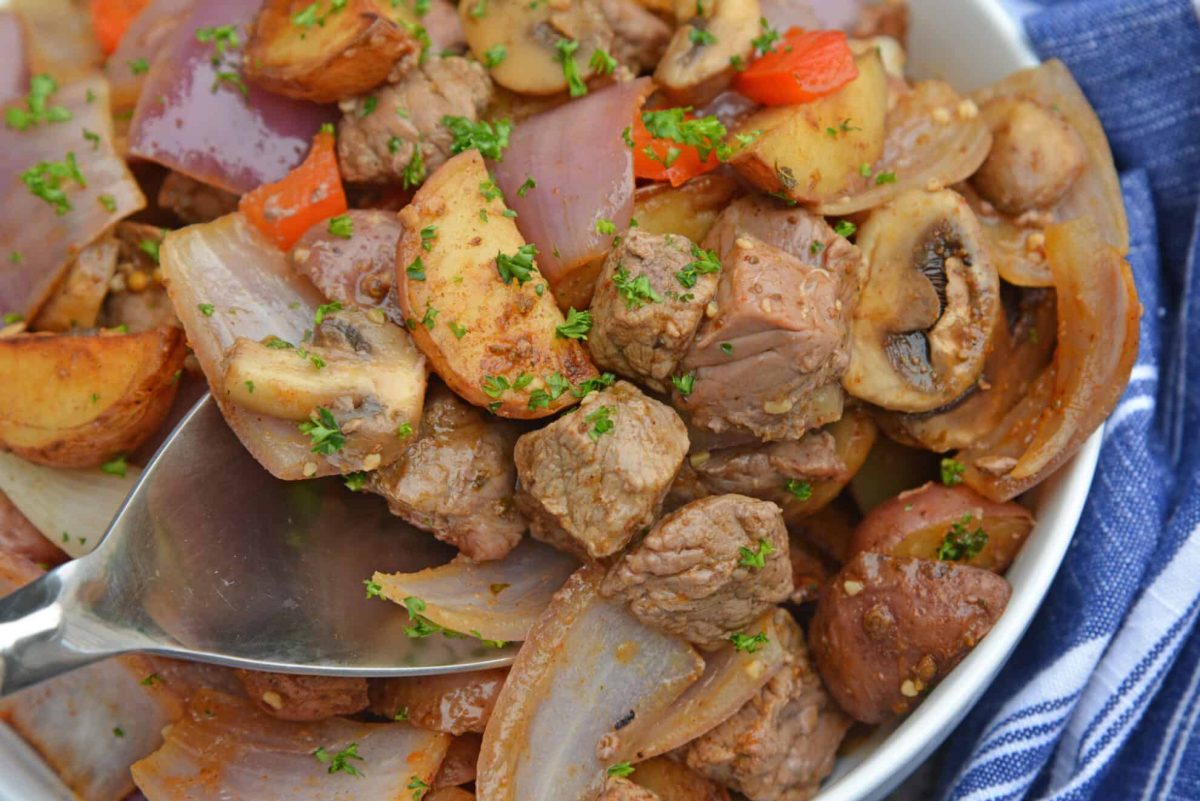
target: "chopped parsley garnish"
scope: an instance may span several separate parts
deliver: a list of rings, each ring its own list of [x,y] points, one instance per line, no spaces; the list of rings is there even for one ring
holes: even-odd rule
[[[255,385],[253,381],[247,380],[243,382],[246,387],[249,394],[253,394],[255,389]]]
[[[739,548],[739,564],[753,570],[764,569],[766,557],[775,552],[775,548],[767,539],[760,540],[756,549],[752,550],[744,546]]]
[[[8,312],[3,314],[2,319],[4,325],[10,325],[24,321],[24,316],[18,312]]]
[[[468,333],[468,329],[455,321],[450,321],[447,325],[456,339],[460,340]]]
[[[137,244],[138,249],[149,256],[156,264],[160,261],[160,242],[152,239],[144,239],[140,240]]]
[[[518,391],[526,388],[532,383],[534,376],[524,372],[520,372],[512,384],[513,389]]]
[[[395,433],[398,438],[403,439],[412,435],[414,430],[412,425],[406,422],[400,424],[397,428]]]
[[[609,75],[613,73],[618,65],[618,61],[603,49],[598,49],[593,52],[589,61],[589,66],[593,72],[599,75]]]
[[[759,25],[762,32],[758,37],[753,38],[751,42],[754,48],[760,55],[764,55],[769,52],[774,48],[774,44],[780,40],[781,36],[779,32],[771,27],[768,21],[765,17],[760,17],[759,21]]]
[[[244,96],[248,96],[249,90],[240,74],[234,71],[217,71],[214,76],[214,81],[211,87],[211,92],[216,93],[222,85],[228,85],[240,92]]]
[[[109,213],[117,211],[118,206],[116,198],[109,194],[103,194],[98,197],[98,201]]]
[[[688,32],[689,41],[694,45],[699,46],[708,46],[716,43],[717,39],[710,31],[693,25]]]
[[[853,131],[862,131],[861,127],[853,126],[850,124],[851,120],[847,117],[836,127],[827,127],[825,133],[831,138],[836,138],[841,133],[847,133]]]
[[[612,386],[615,381],[614,374],[605,372],[600,377],[587,379],[579,384],[577,388],[572,391],[572,395],[578,398],[583,398],[592,392],[597,392]]]
[[[116,737],[121,738],[125,737],[125,732],[121,726],[117,726],[112,729],[112,734]]]
[[[196,41],[203,44],[210,43],[214,44],[214,54],[211,61],[214,65],[219,64],[227,49],[240,47],[240,41],[237,30],[237,26],[233,24],[220,26],[210,27],[203,27],[196,29],[195,34]]]
[[[19,264],[23,262],[23,257],[20,251],[12,250],[9,255],[9,259],[11,263],[15,264]]]
[[[417,257],[413,262],[408,265],[405,270],[407,277],[412,280],[419,281],[426,281],[425,266],[421,257]]]
[[[812,495],[812,486],[810,482],[804,480],[790,479],[785,482],[785,490],[802,502],[810,499]]]
[[[633,773],[635,769],[629,761],[614,764],[608,767],[606,771],[608,776],[619,777],[627,777]]]
[[[722,342],[719,347],[723,354],[727,355],[731,355],[733,351],[733,344],[729,342]]]
[[[490,69],[494,68],[503,62],[507,56],[507,50],[505,46],[498,44],[488,49],[484,54],[484,66]]]
[[[121,454],[110,459],[102,464],[100,469],[107,474],[119,477],[125,477],[127,473],[127,460],[125,455]]]
[[[872,173],[871,165],[867,162],[863,162],[859,167],[858,172],[863,177],[869,178]]]
[[[891,184],[895,183],[897,179],[896,175],[894,171],[885,171],[877,174],[875,178],[875,185]]]
[[[314,326],[319,326],[329,314],[344,310],[342,305],[339,301],[334,301],[329,303],[319,305],[314,316]]]
[[[127,62],[131,72],[135,75],[140,75],[148,72],[149,66],[147,59],[143,57],[138,58]]]
[[[155,673],[149,674],[139,681],[139,684],[143,686],[153,686],[157,684],[165,683],[159,674]]]
[[[426,176],[426,170],[423,158],[423,153],[419,143],[414,143],[413,148],[413,153],[408,163],[402,173],[402,188],[406,189],[418,186],[423,182]]]
[[[662,297],[651,287],[648,277],[644,275],[640,275],[635,278],[631,276],[624,266],[620,266],[611,279],[625,301],[628,310],[636,310],[651,302],[657,303],[662,302]]]
[[[839,220],[834,227],[834,232],[839,236],[847,238],[853,235],[856,231],[857,227],[854,223],[847,220]]]
[[[309,421],[301,422],[298,426],[299,431],[310,438],[312,446],[310,451],[324,455],[330,455],[342,449],[345,444],[345,437],[333,415],[327,408],[318,406]]]
[[[538,252],[536,245],[529,243],[519,247],[516,253],[510,256],[499,252],[495,259],[499,275],[505,284],[511,284],[514,277],[521,286],[531,279],[536,268],[534,260]]]
[[[372,580],[368,579],[363,581],[365,589],[365,595],[367,599],[382,598],[382,586]],[[361,489],[361,485],[357,487],[351,487],[352,490],[357,491]],[[350,486],[348,480],[346,486]]]
[[[356,492],[361,491],[364,487],[367,476],[366,472],[360,471],[357,471],[347,474],[343,477],[345,486],[350,490]],[[370,592],[368,587],[368,597],[371,597]]]
[[[72,112],[62,105],[49,105],[50,98],[59,88],[55,79],[50,74],[39,74],[30,78],[30,90],[25,99],[25,109],[13,106],[5,110],[5,125],[11,129],[22,131],[44,122],[49,123],[65,122],[73,118]]]
[[[676,277],[680,284],[686,288],[694,288],[700,275],[714,273],[720,271],[721,265],[714,251],[701,248],[692,242],[691,251],[694,260],[681,271],[676,273]]]
[[[940,475],[942,483],[948,487],[952,487],[962,483],[963,479],[962,477],[965,470],[965,465],[958,461],[948,457],[942,459],[940,463]]]
[[[350,760],[365,761],[357,752],[358,744],[353,742],[345,748],[332,754],[325,747],[318,747],[312,754],[319,762],[327,766],[327,773],[332,774],[343,772],[352,776],[361,777],[362,773],[357,767],[350,763]]]
[[[818,241],[813,241],[810,246],[809,250],[811,255],[816,255],[822,252],[826,247],[824,242]]]
[[[85,128],[82,129],[83,137],[92,144],[93,150],[98,150],[101,142],[101,138],[100,135]]]
[[[440,314],[439,310],[428,304],[427,307],[421,320],[421,322],[428,330],[432,331],[435,326],[436,317]]]
[[[485,375],[482,381],[482,388],[485,394],[494,399],[500,398],[503,393],[512,388],[506,377]]]
[[[596,232],[602,235],[612,235],[616,233],[616,226],[610,219],[602,218],[596,221],[595,226]]]
[[[601,406],[583,419],[592,426],[588,431],[588,435],[593,442],[597,442],[603,434],[610,432],[614,427],[614,423],[611,418],[612,410],[606,406]]]
[[[406,787],[414,791],[412,797],[413,801],[419,801],[429,788],[429,785],[423,780],[418,777],[413,777]]]
[[[740,72],[746,68],[746,64],[744,58],[740,55],[736,55],[731,56],[729,61],[730,65],[735,71]]]
[[[503,150],[508,147],[513,125],[508,119],[501,119],[494,122],[482,121],[474,122],[465,117],[448,115],[442,117],[441,122],[450,132],[453,137],[451,152],[457,154],[473,148],[478,149],[483,156],[498,161],[503,159]]]
[[[530,190],[536,187],[536,181],[531,177],[527,177],[518,189],[517,193],[519,197],[524,198]]]
[[[474,6],[469,10],[469,13],[472,18],[479,19],[485,16],[487,8],[487,0],[477,0]]]
[[[197,307],[202,314],[207,317],[211,317],[215,311],[215,306],[210,303],[200,303]],[[268,347],[291,347],[291,345],[287,343],[283,346],[279,346],[268,343]],[[273,341],[283,342],[283,340],[275,340]]]
[[[559,39],[555,45],[557,53],[556,59],[561,63],[564,76],[567,81],[570,97],[579,97],[587,94],[587,87],[582,78],[574,58],[574,54],[578,49],[579,45],[578,41],[571,39]]]
[[[361,107],[359,109],[358,114],[360,118],[366,117],[372,114],[378,107],[378,100],[377,96],[371,95],[363,99]]]
[[[694,390],[695,378],[695,373],[689,373],[681,376],[672,376],[672,383],[681,396],[686,397],[690,395]]]
[[[347,213],[330,218],[328,224],[328,232],[332,235],[341,238],[348,239],[353,236],[353,221]]]
[[[732,154],[732,148],[724,140],[728,131],[716,116],[710,116],[686,119],[689,108],[671,108],[642,112],[642,121],[653,138],[670,140],[681,144],[695,147],[702,161],[707,160],[710,153],[716,152],[719,160],[727,160]],[[674,160],[668,156],[668,160]]]
[[[564,324],[555,327],[556,337],[580,340],[586,340],[592,325],[592,316],[590,311],[577,311],[574,307],[570,307]]]
[[[965,513],[961,519],[952,523],[950,531],[946,534],[937,552],[937,559],[945,561],[966,561],[979,554],[988,543],[988,535],[980,525],[972,531],[968,529],[974,518],[971,513]]]
[[[391,136],[386,143],[390,154],[394,155],[398,153],[403,144],[404,140],[401,139],[395,136]]]
[[[324,14],[318,16],[320,2],[314,2],[292,16],[291,20],[294,25],[305,28],[310,28],[315,25],[324,26],[329,16],[344,9],[347,4],[347,0],[331,0],[329,10]]]
[[[434,242],[437,236],[437,227],[432,224],[421,229],[420,234],[422,249],[429,253],[432,250]]]
[[[769,641],[767,635],[763,632],[750,636],[739,632],[731,635],[730,640],[736,651],[751,654],[756,653],[764,645]]]
[[[490,178],[480,183],[480,191],[485,200],[491,201],[502,197],[502,191],[492,178]]]
[[[73,208],[62,186],[63,182],[69,180],[73,181],[81,187],[87,187],[86,180],[79,169],[73,152],[68,152],[64,162],[39,162],[21,174],[21,180],[33,195],[43,200],[54,208],[57,216],[63,216]]]

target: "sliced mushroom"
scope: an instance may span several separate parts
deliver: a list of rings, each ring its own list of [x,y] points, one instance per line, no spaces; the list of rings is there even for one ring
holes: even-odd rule
[[[345,450],[331,456],[331,461],[348,469],[371,469],[398,459],[404,444],[396,432],[415,428],[421,416],[426,386],[425,360],[403,329],[379,315],[370,316],[359,309],[329,312],[316,327],[311,343],[287,343],[277,339],[260,342],[239,338],[225,357],[224,391],[229,400],[250,411],[284,420],[307,421],[324,408],[332,414],[345,438]],[[378,453],[378,461],[369,457]]]
[[[1067,193],[1087,165],[1084,145],[1078,133],[1058,114],[1031,100],[1013,97],[1001,97],[990,101],[981,108],[981,114],[992,131],[993,141],[988,157],[971,181],[984,197],[1003,212],[1015,215],[1035,209],[1050,208]]]
[[[684,7],[695,13],[689,18],[681,18],[682,25],[676,30],[656,70],[654,77],[661,90],[675,103],[699,106],[709,102],[728,86],[735,72],[734,63],[748,61],[753,49],[752,41],[759,31],[761,12],[758,0],[701,0],[676,5],[677,14]]]
[[[593,54],[599,49],[611,53],[613,33],[595,0],[555,0],[551,2],[530,2],[526,0],[463,0],[458,7],[468,44],[473,55],[482,62],[488,63],[487,53],[501,46],[507,55],[491,69],[491,75],[499,85],[516,92],[533,95],[552,95],[569,89],[562,51],[558,47],[559,41],[572,41],[578,44],[570,55],[581,78],[586,81],[595,71],[591,64]]]
[[[841,382],[852,395],[888,409],[911,412],[931,411],[961,396],[980,377],[999,303],[998,278],[984,250],[980,225],[964,199],[950,190],[929,193],[914,189],[875,210],[861,228],[857,242],[867,264],[867,277],[853,318],[851,360]]]

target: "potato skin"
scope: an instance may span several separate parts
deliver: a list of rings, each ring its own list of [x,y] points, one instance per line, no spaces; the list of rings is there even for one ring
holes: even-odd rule
[[[1014,502],[997,503],[984,498],[965,486],[948,487],[930,482],[919,488],[904,492],[872,509],[855,530],[850,546],[850,555],[868,551],[902,557],[936,559],[938,550],[953,525],[968,515],[972,518],[965,524],[970,530],[982,527],[988,534],[987,542],[979,552],[962,563],[1003,574],[1019,552],[1034,524],[1034,518],[1028,510]]]
[[[148,332],[91,336],[31,335],[0,339],[0,446],[28,460],[55,467],[94,468],[117,454],[132,451],[156,431],[172,405],[187,348],[182,329],[166,326]]]
[[[340,11],[330,11],[327,3],[320,7],[326,23],[305,28],[292,23],[292,16],[310,5],[310,0],[266,0],[258,17],[246,49],[244,71],[248,80],[272,92],[294,98],[321,103],[333,102],[365,93],[384,82],[397,62],[411,54],[415,60],[421,44],[410,33],[386,16],[374,0],[350,0]]]
[[[450,159],[427,180],[399,217],[404,229],[397,251],[396,293],[414,340],[446,384],[467,401],[504,417],[526,419],[547,417],[579,401],[570,391],[564,391],[542,408],[529,409],[531,392],[547,389],[547,378],[556,373],[574,385],[599,375],[580,341],[557,336],[555,328],[565,322],[545,278],[536,271],[524,285],[514,279],[506,285],[498,272],[496,254],[514,255],[525,243],[500,197],[486,198],[480,189],[490,178],[478,150],[469,150]],[[491,394],[485,391],[485,381],[502,377],[513,388]],[[407,274],[418,258],[422,261],[424,280]],[[436,232],[431,241],[424,240],[420,232],[432,225]],[[514,385],[522,375],[532,379],[518,390]]]
[[[638,221],[638,228],[653,234],[673,234],[685,236],[694,242],[702,242],[715,222],[717,217],[740,191],[737,181],[729,175],[714,173],[695,178],[676,188],[664,183],[657,183],[639,188],[635,192],[633,217]]]
[[[989,631],[1006,607],[1012,589],[1002,577],[985,570],[953,563],[861,553],[853,559],[823,588],[810,629],[810,644],[825,686],[844,711],[861,722],[875,724],[913,709],[926,691],[948,674]]]

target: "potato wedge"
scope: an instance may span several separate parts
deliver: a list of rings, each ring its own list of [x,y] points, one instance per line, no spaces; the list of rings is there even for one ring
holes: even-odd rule
[[[887,105],[887,77],[877,52],[873,50],[856,58],[858,77],[834,94],[806,104],[768,108],[746,117],[737,127],[734,134],[762,133],[755,141],[732,159],[734,166],[747,179],[767,192],[779,194],[801,203],[818,203],[841,196],[855,179],[860,179],[860,166],[874,164],[883,151]]]
[[[430,177],[399,216],[404,229],[397,251],[396,285],[399,303],[414,339],[440,377],[464,399],[504,417],[530,419],[545,417],[579,401],[567,388],[599,375],[580,341],[558,336],[555,328],[566,322],[549,288],[529,256],[537,250],[526,244],[493,184],[477,149],[453,157]]]
[[[165,327],[137,334],[104,334],[96,336],[21,335],[0,340],[0,446],[26,459],[55,467],[96,467],[117,454],[133,450],[157,430],[172,404],[187,348],[182,329]]]
[[[810,647],[826,688],[846,713],[865,723],[876,724],[914,708],[930,688],[947,675],[990,630],[1005,609],[1012,591],[1007,581],[992,572],[954,563],[859,553],[822,589],[809,632]]]
[[[246,48],[244,71],[247,79],[272,92],[294,98],[321,103],[328,103],[362,94],[384,82],[397,63],[411,54],[414,64],[422,46],[416,35],[390,18],[375,0],[349,0],[339,9],[329,0],[269,0],[263,5]]]
[[[39,331],[65,332],[74,328],[95,328],[104,301],[109,289],[109,282],[116,270],[119,246],[114,236],[108,234],[84,248],[78,255],[34,319],[32,329]]]
[[[1028,510],[1014,502],[997,503],[984,498],[965,486],[947,487],[931,482],[917,489],[905,492],[875,507],[856,528],[850,547],[850,556],[867,551],[902,557],[951,560],[1000,573],[1005,572],[1022,547],[1034,524],[1034,518]]]
[[[676,188],[664,183],[658,183],[636,189],[633,216],[639,228],[654,234],[673,234],[685,236],[694,242],[703,242],[717,216],[739,192],[738,184],[732,177],[722,174],[708,174],[694,179]]]

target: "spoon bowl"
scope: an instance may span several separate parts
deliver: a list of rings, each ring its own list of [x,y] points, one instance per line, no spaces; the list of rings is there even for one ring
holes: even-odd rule
[[[0,600],[0,696],[96,660],[133,651],[266,671],[343,676],[400,676],[482,669],[510,664],[516,648],[496,650],[471,639],[408,638],[406,612],[394,604],[366,598],[363,583],[374,571],[409,572],[449,562],[455,551],[390,514],[382,498],[349,491],[338,478],[291,482],[275,479],[250,456],[227,427],[210,395],[200,400],[163,443],[94,552],[59,567],[32,584]]]

